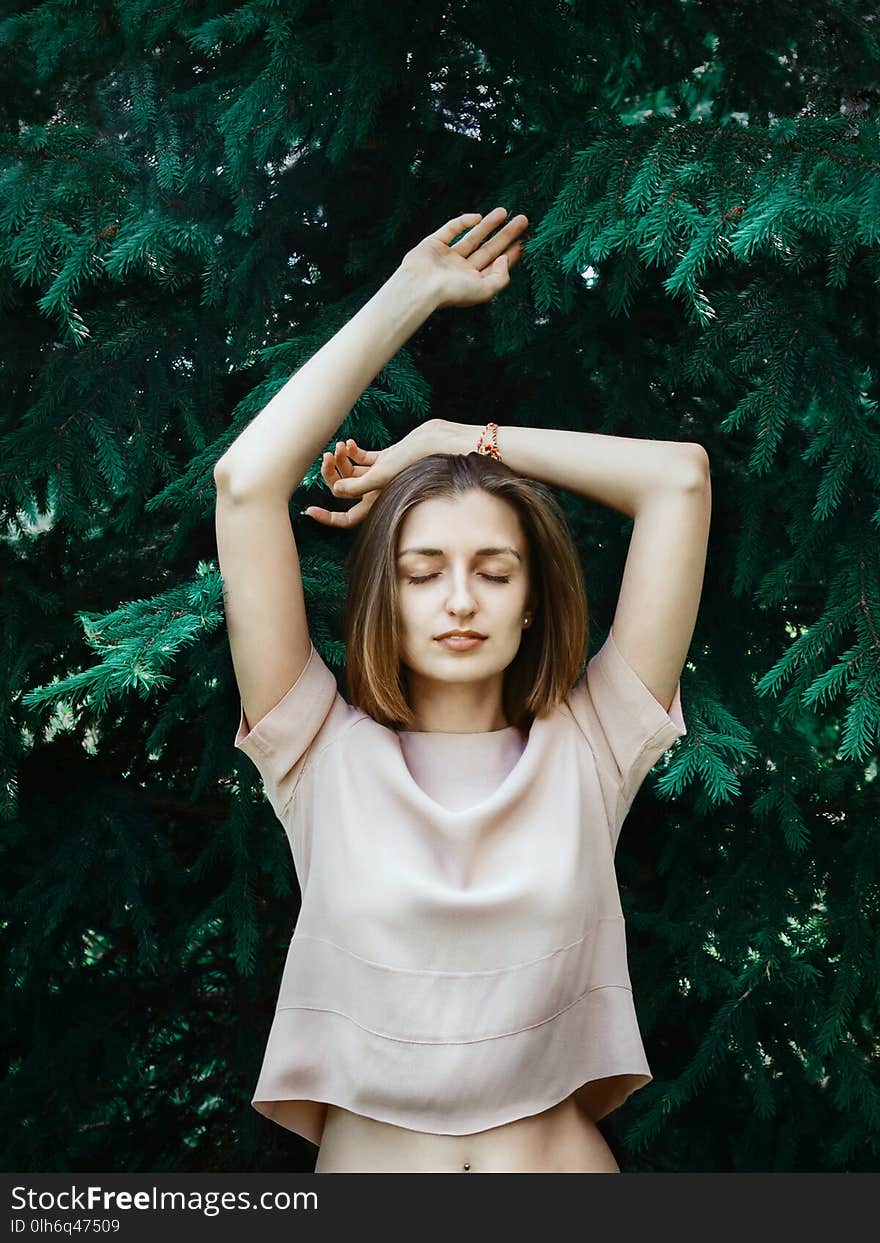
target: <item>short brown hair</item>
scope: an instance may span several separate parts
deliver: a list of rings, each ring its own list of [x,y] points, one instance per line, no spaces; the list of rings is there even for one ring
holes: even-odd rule
[[[407,677],[400,658],[401,640],[397,559],[400,530],[407,511],[431,497],[456,498],[473,489],[481,489],[515,506],[527,539],[530,608],[535,618],[523,635],[521,646],[506,672],[503,691],[503,710],[510,723],[526,730],[533,719],[559,705],[581,671],[588,626],[588,604],[581,565],[564,512],[549,486],[522,476],[494,458],[474,451],[467,454],[432,453],[403,469],[380,492],[362,525],[346,560],[349,576],[345,621],[347,681],[350,702],[381,723],[400,729],[413,728],[416,719],[407,701]]]

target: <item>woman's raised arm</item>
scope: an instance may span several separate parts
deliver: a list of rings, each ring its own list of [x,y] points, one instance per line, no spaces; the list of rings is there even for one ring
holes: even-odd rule
[[[397,269],[364,306],[296,372],[243,431],[217,463],[214,474],[217,487],[238,498],[268,495],[288,502],[322,447],[331,439],[366,387],[436,308],[447,306],[465,306],[487,301],[509,282],[508,270],[523,253],[519,238],[529,221],[520,214],[491,236],[507,212],[499,207],[484,218],[473,212],[449,221],[406,254]],[[458,233],[464,235],[451,246]]]
[[[483,220],[475,214],[451,220],[412,249],[386,283],[284,386],[248,425],[215,466],[217,542],[229,642],[242,703],[243,724],[254,730],[281,702],[300,681],[312,652],[298,552],[289,518],[289,502],[321,448],[329,440],[366,386],[436,307],[485,302],[509,282],[508,268],[521,251],[516,239],[528,221],[521,215],[490,236],[507,214],[499,208]],[[321,469],[329,488],[336,472],[360,470],[327,453]],[[329,694],[331,673],[313,661],[308,691],[317,677]]]

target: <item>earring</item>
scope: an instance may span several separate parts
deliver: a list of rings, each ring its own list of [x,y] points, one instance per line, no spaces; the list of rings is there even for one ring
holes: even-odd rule
[[[523,626],[528,626],[530,618],[526,617],[523,621]]]

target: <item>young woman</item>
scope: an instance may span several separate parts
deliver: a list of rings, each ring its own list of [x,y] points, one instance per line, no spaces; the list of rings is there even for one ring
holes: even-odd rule
[[[365,451],[350,439],[323,455],[322,478],[349,509],[303,511],[332,527],[360,527],[351,552],[346,622],[347,700],[312,642],[288,506],[291,496],[366,386],[434,309],[483,303],[508,285],[527,219],[498,210],[454,218],[414,247],[379,292],[306,363],[243,431],[216,467],[216,523],[228,632],[242,709],[234,745],[252,759],[289,842],[302,896],[253,1106],[320,1147],[315,1172],[619,1172],[619,1167],[596,1123],[651,1080],[634,1008],[614,859],[620,827],[648,770],[685,730],[678,685],[696,620],[703,579],[711,505],[707,455],[698,444],[432,419],[383,451]],[[579,677],[589,619],[578,555],[551,485],[576,491],[633,518],[633,531],[611,630]]]

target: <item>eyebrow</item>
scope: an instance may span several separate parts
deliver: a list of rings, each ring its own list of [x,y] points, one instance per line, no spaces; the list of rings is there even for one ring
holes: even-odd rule
[[[514,547],[491,547],[478,549],[474,555],[478,557],[484,557],[503,554],[511,554],[521,561],[521,555]],[[402,550],[398,555],[398,559],[410,554],[417,554],[429,557],[441,557],[445,555],[442,549],[422,547],[424,548],[410,548]]]

